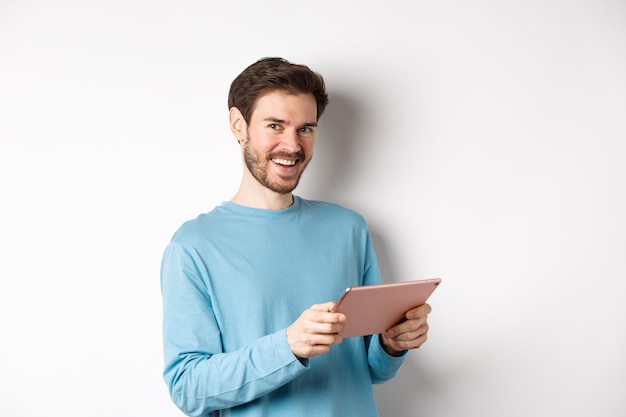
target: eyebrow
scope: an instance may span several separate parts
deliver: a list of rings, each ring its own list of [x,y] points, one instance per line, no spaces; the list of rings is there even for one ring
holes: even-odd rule
[[[264,119],[263,120],[263,121],[283,124],[287,124],[287,121],[285,120],[274,117],[268,117]],[[317,122],[306,122],[301,126],[306,127],[317,127]]]

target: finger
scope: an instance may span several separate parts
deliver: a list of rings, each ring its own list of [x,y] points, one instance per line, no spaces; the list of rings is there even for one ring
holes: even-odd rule
[[[322,322],[310,321],[303,325],[305,332],[312,335],[319,334],[325,335],[332,334],[336,334],[342,332],[346,324],[337,322],[338,323]]]
[[[428,304],[424,304],[420,306],[419,306],[408,311],[405,316],[408,319],[414,319],[426,316],[430,313],[431,313],[432,309],[430,305]]]
[[[393,349],[393,350],[400,351],[420,348],[427,340],[427,334],[423,334],[418,337],[413,339],[408,340],[388,339],[386,341],[387,345]]]
[[[311,349],[316,351],[320,349],[328,348],[332,345],[341,343],[343,339],[341,335],[337,334],[321,334],[317,333],[313,334],[308,333],[301,336],[300,345],[300,349]]]
[[[418,319],[407,320],[387,330],[385,333],[388,337],[393,338],[399,338],[402,340],[407,340],[418,337],[423,333],[427,333],[429,328],[426,316]]]
[[[342,342],[343,338],[340,334],[336,333],[326,334],[322,334],[318,333],[309,335],[307,342],[310,346],[329,346],[334,344],[338,344]]]
[[[409,341],[418,339],[428,334],[428,325],[424,325],[417,329],[418,330],[401,333],[394,337],[393,340],[400,341]]]
[[[296,356],[308,358],[322,354],[329,353],[331,345],[341,343],[342,339],[340,335],[325,336],[321,335],[315,335],[315,336],[299,344],[296,350],[293,350]]]
[[[328,306],[329,302],[325,304],[317,305],[312,306],[306,313],[308,319],[315,322],[324,323],[345,323],[346,319],[345,315],[341,313],[333,313],[324,307],[319,306]]]

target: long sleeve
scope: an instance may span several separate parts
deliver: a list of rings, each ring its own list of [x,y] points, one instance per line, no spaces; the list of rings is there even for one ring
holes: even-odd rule
[[[164,377],[168,385],[173,402],[188,416],[206,416],[211,411],[230,408],[253,400],[275,390],[307,369],[293,354],[287,343],[284,329],[255,340],[246,346],[231,352],[223,353],[220,330],[215,319],[211,301],[208,297],[204,281],[199,276],[199,270],[190,254],[179,245],[171,244],[165,252],[162,268],[162,279],[164,320],[163,325],[165,361]],[[234,327],[245,323],[232,323]]]
[[[405,352],[400,356],[392,356],[385,352],[380,343],[380,335],[371,335],[367,341],[368,363],[372,380],[372,383],[377,384],[383,383],[395,377],[404,362],[407,352]]]

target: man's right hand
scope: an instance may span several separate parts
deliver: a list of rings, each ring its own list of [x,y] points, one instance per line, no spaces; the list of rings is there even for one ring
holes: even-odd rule
[[[331,345],[340,343],[343,338],[338,333],[342,331],[344,327],[346,319],[344,314],[330,312],[335,303],[333,302],[329,302],[322,304],[316,304],[304,311],[298,319],[289,326],[286,330],[287,341],[293,353],[299,358],[309,358],[329,352]]]

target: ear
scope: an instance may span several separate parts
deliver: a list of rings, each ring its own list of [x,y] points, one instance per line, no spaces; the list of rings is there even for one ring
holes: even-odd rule
[[[242,114],[238,108],[232,107],[229,112],[229,118],[230,128],[233,135],[239,143],[245,142],[246,138],[247,124]]]

